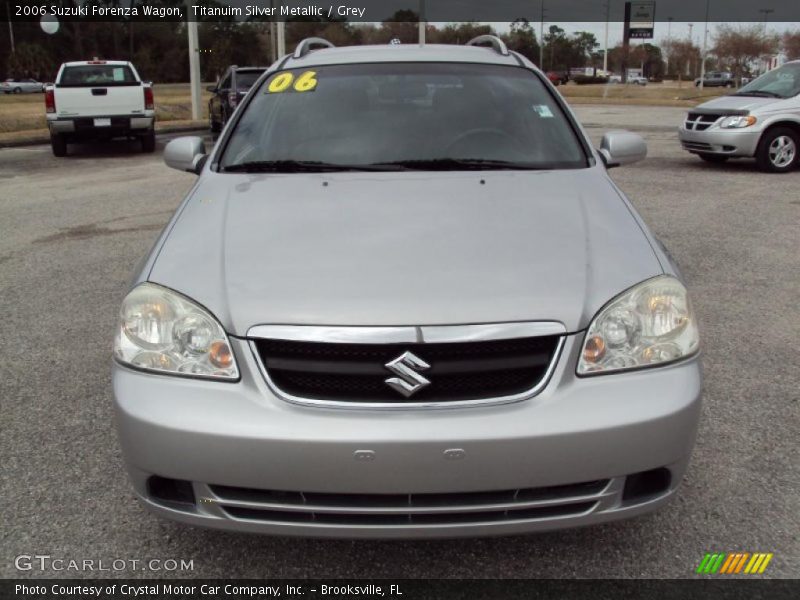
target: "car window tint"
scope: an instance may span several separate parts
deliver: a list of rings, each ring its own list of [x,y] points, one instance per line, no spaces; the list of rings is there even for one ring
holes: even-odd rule
[[[525,68],[490,65],[422,63],[382,63],[374,64],[341,65],[286,71],[270,76],[259,89],[234,130],[221,164],[227,166],[242,162],[291,160],[359,164],[450,158],[519,162],[542,168],[580,168],[588,165],[582,146],[557,102],[537,75]],[[297,91],[294,87],[310,69],[317,84],[307,91]],[[280,92],[268,91],[278,76],[293,82]]]

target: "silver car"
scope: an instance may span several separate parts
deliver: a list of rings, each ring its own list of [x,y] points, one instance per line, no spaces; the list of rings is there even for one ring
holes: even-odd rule
[[[15,79],[7,79],[4,81],[0,82],[0,91],[6,94],[33,93],[40,93],[44,91],[44,83],[31,79],[23,79],[19,80]]]
[[[789,172],[797,166],[800,149],[800,61],[793,61],[762,75],[733,94],[712,100],[692,109],[679,129],[679,138],[684,149],[709,162],[721,163],[731,158],[755,158],[760,169],[769,172]]]
[[[596,150],[544,73],[495,38],[480,37],[465,46],[397,45],[338,48],[318,39],[306,41],[264,73],[244,99],[208,156],[200,138],[176,138],[165,149],[166,164],[200,176],[139,268],[120,312],[114,347],[113,382],[117,428],[128,472],[141,503],[159,515],[193,525],[280,535],[399,538],[511,534],[606,522],[650,512],[673,498],[690,460],[700,411],[701,375],[697,321],[676,265],[608,175],[607,168],[645,158],[645,142],[633,133],[610,132]]]

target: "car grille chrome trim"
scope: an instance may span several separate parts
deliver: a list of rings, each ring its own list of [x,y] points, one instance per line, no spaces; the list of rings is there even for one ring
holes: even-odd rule
[[[256,326],[247,333],[272,334],[279,338],[250,338],[249,344],[259,369],[271,390],[280,398],[297,404],[355,409],[373,408],[390,409],[442,408],[515,402],[536,395],[546,386],[558,362],[564,343],[566,330],[562,324],[551,322],[520,322],[516,323],[456,326],[372,328],[356,327]],[[425,374],[434,384],[421,393],[422,398],[404,398],[382,383],[393,373],[384,367],[387,361],[371,355],[376,352],[391,353],[390,360],[408,350],[421,354],[426,361],[426,353],[451,353],[430,363],[435,367]],[[504,340],[520,348],[498,357],[480,355],[483,345],[501,344]],[[284,345],[289,345],[289,356],[280,356]],[[393,344],[392,349],[382,348],[381,344]],[[301,348],[290,348],[296,342]],[[293,351],[302,356],[290,356]]]
[[[689,112],[685,124],[685,129],[693,131],[703,131],[707,129],[725,115],[719,114],[710,114],[695,112]]]
[[[607,508],[619,502],[624,479],[624,477],[541,488],[525,488],[499,491],[452,493],[373,494],[290,492],[252,489],[194,483],[201,511],[215,516],[237,520],[293,524],[391,526],[407,527],[549,519],[579,516]]]

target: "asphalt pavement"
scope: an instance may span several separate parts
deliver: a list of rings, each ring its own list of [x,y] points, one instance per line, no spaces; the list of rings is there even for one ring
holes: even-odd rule
[[[155,155],[141,154],[137,143],[82,146],[69,158],[54,159],[48,146],[0,149],[0,429],[2,524],[0,532],[0,577],[170,576],[187,577],[483,577],[691,577],[706,551],[775,553],[764,577],[800,576],[800,483],[798,455],[800,367],[799,264],[800,170],[786,175],[762,175],[749,160],[711,166],[681,151],[675,132],[647,129],[649,107],[623,107],[630,118],[579,107],[578,113],[590,124],[618,129],[620,120],[639,126],[648,143],[649,157],[640,164],[613,170],[613,176],[684,269],[701,323],[706,377],[703,414],[693,461],[677,499],[657,514],[601,526],[518,537],[427,541],[332,541],[262,537],[191,528],[157,519],[138,506],[126,478],[112,422],[110,374],[111,344],[118,308],[133,270],[196,177],[166,168],[161,161],[164,137]],[[193,570],[178,572],[125,569],[101,573],[15,568],[15,556],[35,554],[73,560],[193,560]]]

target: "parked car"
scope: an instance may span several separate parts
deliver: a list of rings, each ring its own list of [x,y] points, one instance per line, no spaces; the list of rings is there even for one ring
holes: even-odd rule
[[[212,132],[219,132],[228,120],[239,103],[253,84],[266,69],[266,67],[240,67],[233,65],[227,69],[223,76],[216,85],[207,88],[212,94],[209,104],[209,125]]]
[[[153,152],[155,148],[155,111],[152,85],[141,80],[133,64],[123,61],[92,60],[65,63],[60,67],[54,84],[45,88],[45,105],[53,155],[61,157],[67,154],[69,143],[98,139],[127,138],[139,138],[144,152]]]
[[[632,132],[608,132],[596,150],[561,96],[537,67],[493,36],[481,36],[465,45],[383,45],[337,48],[317,38],[302,41],[294,53],[270,67],[239,106],[209,156],[201,137],[176,138],[164,149],[165,164],[200,176],[143,262],[121,307],[114,345],[113,385],[116,421],[126,468],[143,505],[165,518],[214,528],[313,537],[444,537],[519,533],[611,521],[652,511],[674,497],[689,461],[700,414],[701,370],[696,320],[679,269],[608,175],[607,169],[645,158],[645,142]]]
[[[759,77],[735,93],[706,102],[690,110],[686,119],[679,129],[679,138],[684,149],[708,162],[723,162],[731,158],[755,157],[759,169],[770,172],[788,172],[798,164],[798,153],[800,149],[800,61],[792,61]]]
[[[570,78],[568,73],[555,71],[547,71],[546,76],[550,82],[557,86],[562,84],[566,84]]]
[[[701,86],[701,80],[704,87],[722,87],[731,88],[735,86],[735,80],[732,73],[728,72],[710,72],[705,74],[705,78],[697,78],[694,82],[696,87]]]
[[[612,74],[608,76],[608,83],[615,84],[623,83],[622,82],[622,76],[617,74]]]
[[[628,77],[628,83],[636,85],[643,85],[641,86],[647,85],[648,79],[643,76],[634,75]]]
[[[0,83],[0,91],[6,94],[33,93],[41,93],[44,89],[44,84],[34,79],[7,79]]]

